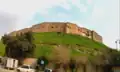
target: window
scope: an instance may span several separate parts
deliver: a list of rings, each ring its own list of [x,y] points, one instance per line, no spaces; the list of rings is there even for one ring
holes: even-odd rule
[[[71,28],[69,25],[68,28]]]

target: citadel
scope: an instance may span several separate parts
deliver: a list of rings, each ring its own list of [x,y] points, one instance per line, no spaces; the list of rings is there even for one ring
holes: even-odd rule
[[[12,32],[11,34],[14,35],[27,32],[29,31],[36,32],[60,32],[70,34],[74,34],[83,36],[91,39],[95,41],[103,43],[102,42],[102,36],[101,36],[96,32],[94,30],[90,30],[86,28],[77,26],[78,25],[73,23],[67,22],[42,22],[42,23],[31,26],[33,27],[23,29],[21,30]]]

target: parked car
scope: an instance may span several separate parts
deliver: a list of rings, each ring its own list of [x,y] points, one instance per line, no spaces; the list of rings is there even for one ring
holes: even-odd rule
[[[52,69],[47,68],[43,71],[46,72],[52,72]]]
[[[25,65],[25,64],[17,68],[17,72],[35,72],[36,71],[32,66],[28,65]]]

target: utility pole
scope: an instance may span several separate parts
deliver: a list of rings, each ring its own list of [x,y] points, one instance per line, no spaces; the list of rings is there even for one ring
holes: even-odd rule
[[[120,38],[118,41],[118,47],[120,50]]]
[[[117,45],[117,39],[115,42],[116,46],[116,50],[118,50]]]
[[[116,49],[119,50],[120,48],[120,39],[119,39],[115,41],[116,45]]]

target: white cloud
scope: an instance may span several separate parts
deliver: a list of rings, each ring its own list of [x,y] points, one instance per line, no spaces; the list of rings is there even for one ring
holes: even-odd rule
[[[85,12],[86,12],[86,6],[85,8],[84,4],[80,4],[79,0],[75,0],[71,1],[67,0],[49,0],[51,1],[47,0],[0,0],[0,11],[9,13],[17,16],[18,20],[16,24],[17,25],[16,29],[20,29],[29,25],[27,24],[31,19],[34,14],[34,13],[38,12],[43,15],[44,15],[44,16],[49,14],[48,10],[53,7],[56,6],[60,6],[68,10],[71,8],[71,5],[68,3],[72,2],[70,3],[75,3],[73,4],[80,8],[80,11]]]
[[[49,13],[47,10],[48,9],[53,7],[54,6],[61,6],[67,9],[69,9],[69,6],[65,0],[50,0],[52,1],[46,0],[0,0],[0,11],[5,12],[16,15],[18,17],[17,28],[15,29],[20,29],[26,26],[27,26],[27,22],[32,19],[29,19],[32,17],[35,12],[39,11],[40,13],[45,15]]]
[[[16,16],[8,13],[2,12],[0,12],[0,27],[1,31],[0,29],[0,35],[4,35],[2,34],[7,33],[15,29],[16,25],[17,24],[15,24],[17,20]]]
[[[16,29],[19,29],[30,26],[29,24],[28,24],[32,17],[33,17],[34,13],[38,12],[43,15],[46,16],[50,14],[48,10],[55,6],[60,6],[68,10],[71,9],[72,6],[77,6],[75,7],[79,8],[80,12],[86,12],[88,10],[86,5],[84,4],[82,4],[81,0],[0,0],[0,13],[3,12],[10,14],[11,17],[5,19],[11,19],[12,19],[12,22],[10,21],[11,22],[8,26],[11,24],[14,26],[16,25]],[[116,39],[118,35],[119,34],[115,31],[118,31],[119,17],[119,0],[97,0],[95,6],[94,10],[91,17],[90,16],[90,21],[89,23],[93,25],[97,31],[101,33],[103,35],[105,43],[110,46],[113,47],[115,47],[115,44],[113,44]],[[67,19],[64,21],[69,21],[78,24],[79,26],[83,26],[85,24],[81,24],[80,21],[67,20]],[[69,15],[63,13],[59,13],[58,16],[59,17],[69,17]],[[87,4],[89,4],[93,3],[93,0],[87,0]],[[8,30],[6,31],[11,31],[11,28]],[[13,19],[11,18],[14,18],[15,15],[16,19]],[[5,21],[4,23],[6,23]],[[109,34],[109,38],[108,36]]]

